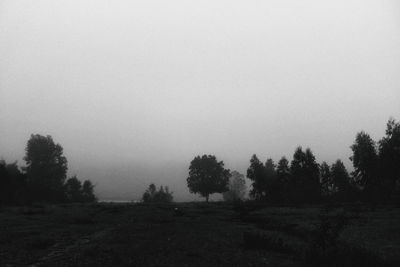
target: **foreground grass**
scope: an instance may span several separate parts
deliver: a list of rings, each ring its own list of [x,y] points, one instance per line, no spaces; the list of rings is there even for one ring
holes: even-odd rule
[[[27,207],[4,208],[0,209],[0,266],[201,266],[301,266],[320,265],[321,261],[332,266],[354,265],[354,257],[366,259],[369,266],[387,265],[392,266],[400,266],[400,209],[393,207],[377,207],[373,209],[360,205],[351,205],[327,208],[319,206],[295,207],[282,207],[259,205],[247,205],[235,206],[223,203],[185,203],[166,205],[124,204],[110,204],[101,203],[86,205],[39,205]],[[318,237],[321,232],[321,214],[329,217],[333,225],[338,213],[347,220],[345,225],[336,236],[327,241],[335,244],[323,248]],[[336,257],[349,254],[350,259],[349,263],[335,262]]]

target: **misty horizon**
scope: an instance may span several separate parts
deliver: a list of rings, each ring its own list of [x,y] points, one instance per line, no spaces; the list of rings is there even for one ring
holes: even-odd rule
[[[332,3],[285,1],[253,1],[245,4],[239,1],[202,1],[196,4],[173,0],[148,2],[66,1],[56,2],[48,1],[1,1],[0,13],[0,158],[23,166],[26,143],[31,134],[51,135],[56,143],[61,144],[68,161],[68,176],[74,175],[93,181],[98,199],[139,200],[150,183],[169,186],[177,202],[201,199],[189,192],[186,183],[190,161],[197,155],[212,154],[225,163],[225,167],[245,175],[252,155],[256,154],[262,162],[271,157],[276,163],[283,155],[290,161],[296,146],[310,147],[319,163],[325,161],[330,164],[341,158],[348,170],[352,170],[350,147],[358,131],[366,131],[376,142],[383,136],[388,118],[400,119],[400,4],[395,1],[336,1]]]

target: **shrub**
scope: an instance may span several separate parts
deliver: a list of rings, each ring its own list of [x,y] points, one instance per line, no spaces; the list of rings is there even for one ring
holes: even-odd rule
[[[142,197],[142,201],[146,203],[169,203],[173,201],[173,193],[169,191],[169,189],[167,185],[164,190],[164,186],[160,186],[159,190],[157,191],[156,187],[154,184],[150,184],[148,189],[145,192]]]

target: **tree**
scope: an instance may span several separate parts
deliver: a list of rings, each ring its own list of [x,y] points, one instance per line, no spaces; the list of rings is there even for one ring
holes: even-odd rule
[[[283,181],[288,181],[289,179],[290,174],[289,163],[286,157],[282,157],[279,161],[276,170],[277,174],[279,179]]]
[[[279,196],[278,180],[277,177],[276,166],[271,158],[268,158],[266,162],[264,168],[264,172],[265,188],[262,190],[266,193],[265,194],[267,200],[276,200]]]
[[[276,170],[278,183],[278,187],[279,199],[282,200],[287,201],[289,198],[289,192],[290,188],[289,185],[291,173],[290,174],[289,164],[288,160],[283,156],[279,161]]]
[[[320,179],[321,189],[321,193],[323,196],[327,196],[331,194],[332,192],[332,184],[331,173],[329,165],[324,161],[320,166]]]
[[[244,175],[236,171],[233,171],[229,180],[228,191],[224,192],[223,195],[224,200],[227,201],[243,200],[245,196],[246,192],[246,181],[245,183]]]
[[[90,180],[84,180],[82,187],[82,198],[84,202],[94,202],[96,201],[96,197],[94,193],[94,186]]]
[[[201,157],[197,156],[191,161],[189,169],[189,175],[187,179],[188,188],[191,193],[198,193],[202,196],[206,198],[206,202],[208,202],[210,194],[217,193],[222,193],[228,190],[228,182],[231,175],[229,169],[225,169],[223,161],[218,162],[215,156],[211,155],[204,155]]]
[[[81,181],[78,180],[76,176],[73,176],[66,181],[65,188],[66,197],[68,202],[83,202],[82,191],[82,185]]]
[[[386,133],[385,131],[386,136],[382,138],[379,142],[379,154],[380,172],[382,176],[383,180],[383,184],[384,190],[388,193],[387,195],[389,196],[391,192],[396,188],[396,182],[398,183],[400,179],[400,124],[391,118],[387,124]]]
[[[264,175],[265,171],[264,165],[262,163],[257,157],[255,154],[251,157],[250,161],[250,165],[248,169],[247,170],[247,176],[252,182],[252,188],[250,191],[250,196],[255,199],[259,200],[265,198],[265,193],[266,183]]]
[[[149,187],[144,193],[142,197],[143,202],[152,202],[154,198],[156,191],[156,186],[154,184],[150,184]]]
[[[292,176],[291,183],[291,188],[292,200],[298,201],[302,201],[311,202],[318,200],[320,196],[319,169],[319,167],[315,160],[315,157],[312,152],[308,147],[304,153],[301,147],[296,148],[290,168]]]
[[[376,199],[379,191],[379,182],[377,170],[378,170],[378,155],[377,155],[375,143],[369,135],[361,130],[356,136],[355,141],[351,147],[353,154],[350,159],[353,163],[354,168],[353,177],[356,183],[363,188],[367,199],[371,200]]]
[[[347,195],[349,190],[350,184],[350,177],[342,161],[338,159],[333,165],[332,163],[331,172],[331,177],[332,183],[335,193],[339,195],[340,198],[346,198]]]
[[[67,166],[67,160],[63,153],[63,149],[60,144],[55,144],[51,136],[42,136],[38,134],[31,136],[27,143],[26,150],[26,154],[24,158],[26,162],[26,172],[28,181],[28,185],[32,195],[31,196],[33,200],[54,202],[55,201],[61,201],[64,196],[64,183],[66,178]]]
[[[9,177],[6,166],[6,162],[3,160],[1,160],[0,163],[0,206],[1,204],[5,204],[8,202],[9,198],[9,190],[10,184]]]
[[[172,202],[173,199],[172,192],[170,192],[168,186],[165,187],[165,190],[163,186],[160,186],[159,190],[157,191],[156,187],[154,184],[150,184],[148,189],[145,192],[142,197],[143,202],[148,203],[153,203],[151,202],[160,203],[168,203]]]

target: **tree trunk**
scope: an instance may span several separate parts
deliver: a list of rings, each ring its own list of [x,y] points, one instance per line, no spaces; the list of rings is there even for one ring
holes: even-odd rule
[[[206,203],[210,202],[209,201],[209,195],[206,195]]]

